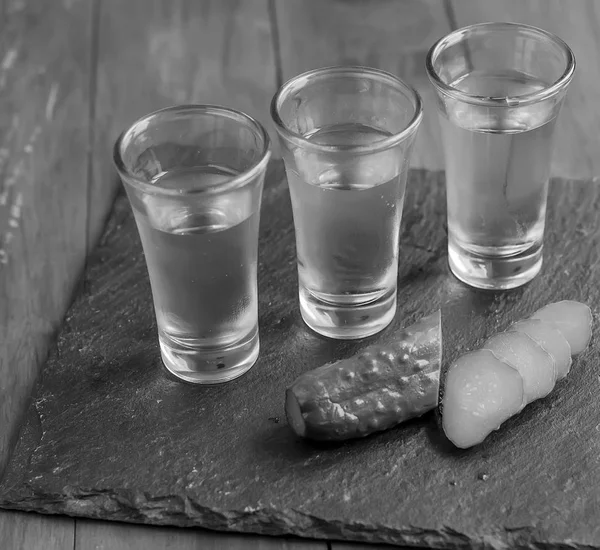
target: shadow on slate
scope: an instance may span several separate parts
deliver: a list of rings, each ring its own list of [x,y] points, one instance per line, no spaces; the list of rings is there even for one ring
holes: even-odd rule
[[[570,376],[547,398],[529,406],[476,449],[457,452],[441,436],[432,413],[384,433],[338,445],[314,445],[296,438],[285,423],[284,390],[299,374],[325,362],[350,355],[368,342],[392,340],[396,331],[443,305],[444,349],[446,362],[550,301],[569,298],[587,301],[595,309],[600,297],[600,188],[585,182],[554,181],[551,187],[544,268],[540,277],[520,290],[503,293],[471,291],[447,274],[445,245],[443,174],[412,171],[403,222],[398,318],[390,328],[367,342],[339,343],[316,336],[303,325],[298,314],[294,241],[288,190],[280,163],[272,165],[264,193],[259,266],[261,353],[257,366],[239,380],[219,387],[197,387],[173,381],[161,367],[150,290],[135,225],[126,198],[119,196],[104,236],[89,262],[84,294],[78,297],[68,313],[55,350],[42,373],[19,440],[1,485],[1,507],[131,522],[205,527],[210,529],[450,548],[600,548],[600,352],[597,334],[589,350],[576,360]]]

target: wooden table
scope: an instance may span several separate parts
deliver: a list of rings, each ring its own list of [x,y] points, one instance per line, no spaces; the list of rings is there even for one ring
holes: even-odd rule
[[[435,111],[424,67],[424,56],[433,41],[452,29],[484,20],[510,20],[533,24],[558,33],[574,48],[579,68],[561,117],[553,166],[553,175],[588,179],[600,173],[600,111],[595,107],[600,89],[600,64],[596,59],[599,46],[600,2],[589,0],[267,0],[0,0],[0,471],[4,465],[16,436],[27,398],[73,294],[78,291],[86,257],[97,240],[119,184],[111,164],[111,147],[118,132],[140,115],[174,103],[220,103],[249,112],[272,129],[268,113],[269,100],[281,82],[308,68],[338,64],[360,64],[378,67],[402,76],[422,93],[427,111],[414,154],[413,166],[436,170],[444,168]],[[361,547],[334,542],[291,540],[127,525],[5,512],[0,514],[0,547],[4,550],[81,550],[229,548],[340,550]]]

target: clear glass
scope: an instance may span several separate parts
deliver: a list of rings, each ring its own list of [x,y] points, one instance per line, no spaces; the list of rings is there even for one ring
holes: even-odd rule
[[[427,71],[437,94],[446,166],[449,265],[456,277],[474,287],[488,289],[506,289],[518,287],[533,279],[541,269],[548,185],[556,120],[575,69],[574,54],[560,38],[534,27],[509,23],[484,23],[457,30],[434,44],[427,56]]]
[[[259,123],[243,113],[217,106],[190,105],[170,108],[153,113],[137,121],[118,138],[114,150],[114,160],[130,200],[141,239],[151,284],[162,359],[167,369],[180,379],[198,384],[213,384],[235,379],[253,366],[259,354],[257,282],[257,255],[260,203],[265,173],[270,154],[268,135]]]
[[[293,209],[299,279],[299,295],[301,314],[307,325],[320,334],[337,339],[357,339],[377,333],[390,323],[395,314],[398,264],[399,233],[411,148],[422,117],[421,99],[413,89],[392,75],[365,67],[333,67],[313,71],[297,76],[282,86],[273,98],[271,112],[281,142]]]

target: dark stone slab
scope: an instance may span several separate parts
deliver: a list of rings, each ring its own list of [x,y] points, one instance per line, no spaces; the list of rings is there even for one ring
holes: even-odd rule
[[[301,373],[334,358],[348,356],[366,343],[340,343],[320,338],[305,328],[298,315],[293,234],[288,192],[279,164],[271,171],[265,192],[261,230],[260,289],[261,356],[256,366],[245,376],[225,386],[201,388],[175,382],[161,369],[148,281],[134,222],[124,196],[118,199],[103,239],[90,261],[83,294],[74,302],[33,397],[26,422],[1,487],[1,507],[133,522],[205,527],[214,529],[450,548],[600,548],[600,343],[596,334],[589,350],[576,360],[571,375],[546,399],[532,404],[479,447],[468,451],[454,451],[439,433],[433,413],[377,436],[337,445],[315,445],[297,439],[285,423],[283,390]],[[586,300],[597,314],[600,259],[600,191],[597,185],[559,180],[552,184],[544,269],[540,277],[520,290],[503,293],[470,291],[446,273],[443,175],[415,171],[411,176],[403,225],[398,316],[393,326],[369,342],[391,340],[399,327],[410,324],[449,300],[443,311],[446,361],[549,301],[567,298]]]

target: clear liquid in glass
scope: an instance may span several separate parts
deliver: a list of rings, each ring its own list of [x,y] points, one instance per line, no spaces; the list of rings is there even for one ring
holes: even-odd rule
[[[503,108],[483,110],[462,102],[458,109],[451,113],[451,118],[440,116],[445,149],[449,242],[449,259],[452,270],[459,278],[481,288],[512,288],[534,277],[541,267],[548,184],[550,172],[553,134],[556,117],[550,117],[549,108],[543,104],[534,104],[516,109]],[[534,92],[544,88],[548,84],[519,73],[492,75],[473,72],[453,83],[453,87],[469,93],[493,97],[512,97]]]
[[[142,241],[151,283],[163,361],[168,369],[184,380],[207,383],[221,382],[235,378],[250,368],[258,356],[259,346],[257,318],[257,290],[256,286],[257,254],[256,241],[259,223],[259,211],[253,211],[250,191],[244,189],[206,197],[180,199],[146,194],[141,203],[132,201],[136,210],[136,220]],[[154,186],[184,190],[217,184],[237,175],[222,167],[209,166],[164,173],[153,179]]]
[[[293,169],[287,168],[295,220],[301,313],[307,324],[321,334],[336,338],[353,339],[375,334],[390,323],[395,313],[399,231],[405,190],[405,178],[401,172],[401,160],[397,152],[389,151],[377,155],[349,156],[330,162],[316,154],[298,150]],[[386,132],[359,124],[345,124],[322,128],[306,136],[313,142],[339,146],[374,143],[390,135]]]

